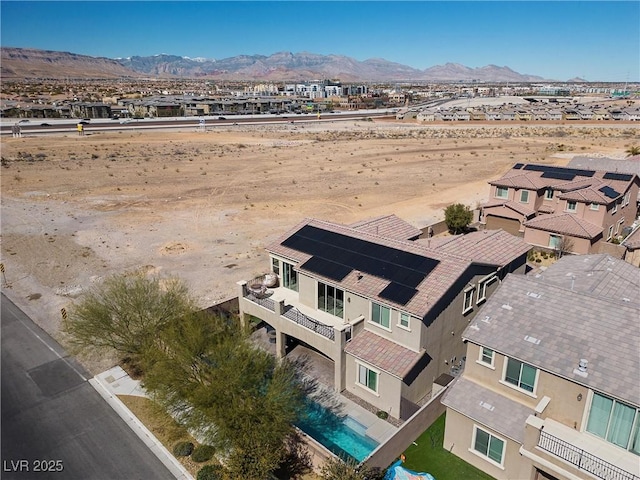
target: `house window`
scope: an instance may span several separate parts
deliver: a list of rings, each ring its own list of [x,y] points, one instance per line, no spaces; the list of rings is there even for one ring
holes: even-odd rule
[[[553,198],[554,193],[553,189],[549,188],[547,188],[545,192],[545,199],[548,200],[554,199]]]
[[[566,210],[569,212],[576,212],[577,208],[577,204],[576,201],[569,201],[568,199],[566,206]]]
[[[508,198],[508,188],[502,187],[496,187],[495,197],[498,198],[504,198],[504,199]]]
[[[611,225],[608,230],[608,233],[607,240],[611,240],[611,239],[613,235],[613,231],[614,227],[615,226]]]
[[[478,288],[477,299],[476,303],[479,304],[485,301],[487,297],[487,287],[495,281],[499,280],[498,279],[495,273],[493,273],[486,277],[485,277],[479,281]]]
[[[599,210],[599,204],[593,203],[590,204],[590,209],[595,211]]]
[[[271,268],[273,273],[277,275],[279,275],[280,271],[280,263],[278,259],[272,257],[271,260]]]
[[[537,369],[532,366],[508,357],[504,381],[524,390],[530,392],[534,391]]]
[[[379,373],[363,365],[358,364],[358,378],[357,383],[377,393],[378,389],[378,379]]]
[[[410,318],[409,314],[401,312],[400,314],[399,321],[399,326],[408,329],[410,328]]]
[[[615,230],[615,234],[618,235],[622,226],[624,223],[624,217],[617,222]]]
[[[386,328],[390,328],[390,308],[381,305],[376,303],[372,303],[372,313],[371,318],[372,322],[376,323]]]
[[[618,208],[617,201],[613,203],[613,206],[611,212],[612,214],[616,213]]]
[[[627,192],[625,196],[624,201],[625,205],[628,205],[630,201],[630,196],[631,192]]]
[[[558,235],[550,234],[549,236],[549,240],[548,244],[549,248],[551,248],[555,250],[559,249],[560,246],[562,241],[562,236]]]
[[[282,282],[283,286],[290,289],[294,291],[298,291],[298,273],[294,269],[294,265],[283,261],[282,264],[283,275]]]
[[[488,365],[493,366],[494,362],[494,351],[485,347],[481,347],[479,360],[480,362]]]
[[[487,432],[476,426],[474,426],[474,439],[473,448],[476,452],[490,460],[502,466],[505,444],[505,442],[497,437],[488,432]]]
[[[464,291],[463,308],[463,314],[468,312],[468,311],[472,310],[473,306],[474,287],[470,287]]]
[[[523,203],[528,203],[529,193],[529,191],[527,190],[521,190],[520,198],[520,202]]]
[[[344,312],[344,294],[343,290],[334,287],[320,282],[318,282],[318,289],[317,308],[322,311],[329,313],[339,318],[343,318]]]
[[[640,455],[640,414],[638,409],[599,394],[594,393],[589,414],[586,430],[591,433],[600,437],[618,446],[626,449],[637,455]]]

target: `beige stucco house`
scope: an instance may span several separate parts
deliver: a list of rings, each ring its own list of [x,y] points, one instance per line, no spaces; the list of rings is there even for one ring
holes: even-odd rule
[[[636,217],[638,192],[640,178],[633,174],[519,163],[498,179],[490,182],[490,201],[482,207],[481,223],[488,229],[501,228],[513,234],[522,236],[531,245],[552,249],[565,249],[573,254],[599,253],[601,243],[617,238],[624,227],[632,224]]]
[[[463,334],[467,347],[465,370],[448,389],[442,400],[447,407],[444,448],[499,480],[577,480],[581,479],[636,480],[640,478],[640,295],[638,269],[622,260],[600,254],[564,257],[541,274],[534,276],[508,275]]]
[[[245,321],[252,316],[264,321],[275,330],[277,355],[285,356],[292,344],[301,343],[328,358],[334,364],[333,387],[338,393],[346,390],[376,408],[396,418],[406,419],[417,410],[419,404],[431,391],[434,380],[443,373],[457,373],[466,351],[460,335],[504,276],[510,272],[523,272],[529,247],[524,241],[503,231],[485,231],[443,239],[419,238],[423,232],[393,215],[347,225],[343,225],[315,219],[306,219],[266,247],[270,258],[270,271],[278,277],[278,284],[265,289],[264,277],[239,283],[239,301],[241,318]]]

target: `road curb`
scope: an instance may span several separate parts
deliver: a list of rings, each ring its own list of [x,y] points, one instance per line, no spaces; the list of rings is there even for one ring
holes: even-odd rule
[[[141,421],[128,408],[116,395],[112,393],[106,385],[96,376],[88,380],[91,385],[134,432],[178,480],[194,480],[193,476],[187,471]]]

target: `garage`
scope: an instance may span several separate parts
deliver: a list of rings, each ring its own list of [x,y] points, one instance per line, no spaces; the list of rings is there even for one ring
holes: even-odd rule
[[[522,237],[522,233],[520,231],[521,226],[519,220],[493,215],[486,215],[486,230],[494,230],[501,229],[516,236]]]

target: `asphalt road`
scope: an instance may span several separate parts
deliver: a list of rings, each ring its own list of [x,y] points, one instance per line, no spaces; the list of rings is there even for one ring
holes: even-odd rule
[[[103,479],[107,480],[176,479],[102,398],[87,381],[89,375],[48,335],[36,325],[6,297],[1,295],[1,465],[0,476],[3,480],[52,479]]]

